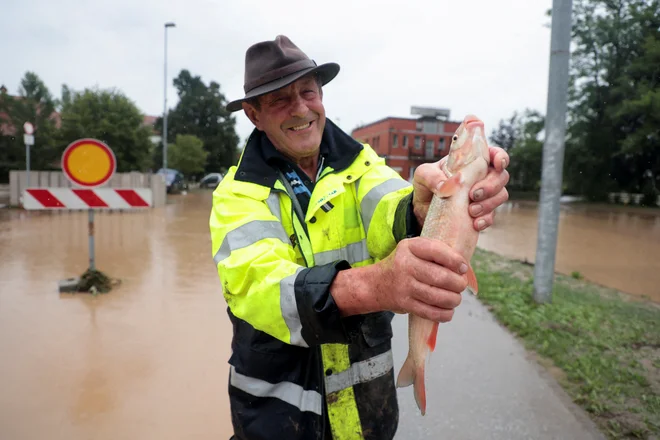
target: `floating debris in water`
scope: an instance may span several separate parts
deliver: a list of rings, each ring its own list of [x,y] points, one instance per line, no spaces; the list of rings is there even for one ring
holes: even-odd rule
[[[120,281],[112,279],[99,270],[92,270],[88,269],[80,278],[73,278],[61,281],[59,284],[60,292],[74,293],[81,292],[86,292],[95,295],[102,293],[106,293],[110,292],[112,288],[120,284]]]

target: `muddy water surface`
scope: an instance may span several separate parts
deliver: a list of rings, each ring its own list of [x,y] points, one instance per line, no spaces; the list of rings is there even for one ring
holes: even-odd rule
[[[563,204],[560,217],[556,264],[556,271],[567,274],[577,271],[588,280],[635,295],[648,297],[660,303],[660,210],[569,204]],[[481,235],[478,246],[514,258],[535,262],[537,231],[537,204],[530,202],[509,202],[498,209],[495,225]]]
[[[107,295],[61,294],[56,290],[58,280],[81,274],[87,268],[87,213],[43,215],[4,211],[0,220],[0,432],[0,439],[22,440],[47,439],[227,439],[231,433],[226,389],[231,330],[211,257],[208,224],[211,193],[175,197],[169,206],[147,212],[96,214],[97,267],[124,283]]]
[[[56,281],[83,273],[87,266],[87,213],[40,214],[0,209],[0,440],[64,439],[228,439],[231,432],[226,388],[231,330],[211,257],[208,227],[211,193],[207,191],[170,198],[172,203],[163,208],[144,212],[96,215],[97,266],[107,274],[121,279],[123,284],[108,295],[58,294]],[[564,209],[561,216],[557,269],[564,272],[579,271],[587,278],[634,294],[647,295],[660,300],[660,216],[651,213],[588,209],[573,205]],[[479,246],[513,257],[534,261],[537,223],[535,204],[508,203],[499,210],[496,225],[481,236]]]

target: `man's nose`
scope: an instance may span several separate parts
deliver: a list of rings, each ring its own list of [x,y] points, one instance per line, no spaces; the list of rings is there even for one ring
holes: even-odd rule
[[[297,117],[302,117],[306,116],[308,112],[308,108],[303,98],[299,96],[296,96],[291,104],[291,115]]]

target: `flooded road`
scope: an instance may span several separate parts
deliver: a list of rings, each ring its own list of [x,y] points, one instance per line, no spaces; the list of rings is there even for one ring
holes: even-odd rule
[[[54,214],[0,210],[0,439],[20,440],[47,439],[227,439],[231,433],[226,387],[231,330],[211,256],[208,222],[211,191],[172,197],[172,203],[162,208],[141,212],[96,214],[96,255],[98,268],[123,282],[108,295],[58,294],[57,281],[83,273],[87,265],[87,213],[64,213]],[[601,212],[574,208],[562,212],[557,269],[567,273],[578,271],[591,280],[626,291],[660,298],[660,215]],[[536,243],[536,206],[517,202],[501,207],[495,226],[481,236],[480,246],[512,257],[533,260]]]
[[[112,277],[121,278],[122,284],[107,295],[59,294],[57,280],[79,275],[87,268],[87,213],[40,214],[24,213],[0,220],[0,354],[0,439],[15,440],[54,439],[227,439],[231,433],[226,390],[231,329],[211,257],[208,223],[211,193],[176,197],[173,204],[152,211],[96,215],[96,266]]]
[[[587,280],[634,295],[645,296],[660,303],[660,210],[601,206],[590,206],[579,204],[562,204],[559,227],[556,266],[556,271],[569,275],[576,270]],[[508,257],[535,262],[537,231],[537,204],[533,202],[509,202],[498,209],[495,225],[481,235],[478,246]]]

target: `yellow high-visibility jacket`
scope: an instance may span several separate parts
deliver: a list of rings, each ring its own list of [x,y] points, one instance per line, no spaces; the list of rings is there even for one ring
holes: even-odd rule
[[[285,179],[272,164],[278,154],[262,132],[255,130],[248,141],[237,166],[230,169],[214,192],[210,224],[213,255],[233,326],[232,354],[230,360],[229,392],[235,437],[239,439],[328,439],[327,432],[336,440],[369,439],[387,440],[393,438],[398,424],[398,413],[391,347],[393,313],[387,312],[343,318],[328,289],[338,271],[371,264],[387,256],[401,239],[418,234],[418,226],[412,213],[412,186],[387,165],[370,146],[356,141],[327,119],[322,145],[326,165],[315,184],[307,212],[303,213]]]

